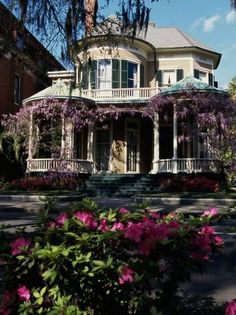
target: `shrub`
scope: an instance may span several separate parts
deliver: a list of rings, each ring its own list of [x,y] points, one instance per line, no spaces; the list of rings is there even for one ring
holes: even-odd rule
[[[31,239],[25,233],[5,244],[4,250],[0,252],[1,261],[5,268],[4,287],[0,309],[0,314],[68,314],[95,315],[122,314],[175,314],[176,304],[172,302],[180,284],[190,279],[192,272],[203,272],[211,256],[220,252],[224,241],[215,234],[214,228],[208,223],[217,216],[216,209],[210,209],[198,218],[190,217],[186,219],[180,214],[172,213],[164,215],[148,210],[129,211],[125,208],[104,210],[97,207],[94,202],[85,199],[80,203],[75,204],[69,211],[60,214],[53,218],[46,217],[45,222],[41,222]]]
[[[14,190],[32,191],[39,190],[44,190],[42,191],[50,190],[65,189],[69,190],[73,190],[77,188],[82,182],[78,177],[77,175],[60,173],[53,173],[51,174],[42,176],[28,177],[14,180],[9,183],[4,187],[5,189]]]
[[[183,181],[183,188],[185,191],[194,192],[216,192],[220,191],[220,187],[219,182],[213,179],[203,177],[199,177],[191,178],[186,177]]]

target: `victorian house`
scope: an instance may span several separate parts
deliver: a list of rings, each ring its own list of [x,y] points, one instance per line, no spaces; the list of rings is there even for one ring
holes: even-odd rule
[[[170,111],[168,120],[157,112],[151,116],[147,114],[150,100],[159,95],[172,95],[178,100],[178,93],[184,89],[193,88],[198,91],[210,93],[227,97],[227,93],[217,88],[214,71],[218,66],[222,55],[176,28],[164,28],[158,27],[153,23],[149,23],[147,32],[138,32],[135,38],[123,33],[121,28],[116,26],[117,21],[115,17],[109,17],[106,22],[106,28],[102,31],[98,28],[94,30],[92,34],[79,42],[80,49],[74,57],[75,67],[74,71],[66,71],[48,72],[49,77],[53,80],[51,86],[23,100],[26,107],[48,99],[63,102],[68,101],[67,105],[92,112],[93,119],[78,129],[70,118],[63,120],[59,144],[60,148],[56,155],[48,149],[46,153],[36,149],[34,126],[34,114],[31,115],[29,147],[29,153],[27,163],[27,172],[43,172],[59,168],[62,162],[65,167],[73,172],[132,174],[140,174],[210,172],[216,173],[220,172],[220,164],[208,150],[207,134],[196,132],[190,141],[179,142],[180,126],[173,107]]]

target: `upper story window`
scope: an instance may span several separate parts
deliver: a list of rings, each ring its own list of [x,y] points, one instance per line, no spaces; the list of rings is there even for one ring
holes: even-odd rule
[[[197,69],[194,69],[194,77],[212,86],[213,86],[214,82],[213,81],[213,74],[211,73],[209,73],[205,71],[201,71]]]
[[[156,76],[156,81],[157,81],[159,86],[164,86],[171,85],[175,83],[183,78],[183,69],[168,69],[166,70],[158,70]]]
[[[14,87],[14,104],[15,104],[19,105],[21,100],[21,79],[19,75],[17,74],[15,74]]]
[[[135,88],[144,86],[144,70],[143,65],[125,60],[113,59],[103,59],[91,61],[90,67],[87,63],[83,66],[82,81],[82,87],[85,89],[98,89],[102,90],[120,88]]]

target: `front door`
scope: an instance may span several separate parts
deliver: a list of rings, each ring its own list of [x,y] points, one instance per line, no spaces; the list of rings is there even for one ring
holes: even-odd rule
[[[128,119],[126,129],[126,141],[127,145],[126,162],[126,171],[128,172],[132,172],[136,173],[139,172],[139,125],[137,121],[129,121]]]
[[[109,170],[110,150],[110,130],[103,130],[98,129],[96,133],[96,168],[98,172],[104,171],[108,171]]]

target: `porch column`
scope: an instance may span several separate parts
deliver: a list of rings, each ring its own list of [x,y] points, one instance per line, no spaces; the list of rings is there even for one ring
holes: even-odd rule
[[[94,142],[94,125],[92,124],[93,125],[88,125],[88,133],[87,150],[87,160],[91,162],[93,162],[93,158],[94,158],[93,154]]]
[[[159,170],[159,163],[158,165],[159,157],[159,114],[157,113],[154,114],[153,123],[153,155],[152,168],[151,173],[154,174],[158,172]]]
[[[68,159],[72,159],[73,157],[73,151],[74,147],[73,140],[73,133],[74,131],[72,122],[68,121],[66,121],[65,126],[65,150],[66,158]]]
[[[29,131],[29,136],[28,151],[28,160],[31,160],[32,158],[32,151],[33,147],[32,149],[33,133],[33,110],[30,111],[30,116]]]
[[[177,173],[177,167],[178,151],[177,152],[178,147],[177,130],[177,119],[176,104],[174,104],[173,107],[173,150],[172,167],[172,171],[173,173]]]
[[[64,158],[65,154],[65,119],[63,115],[62,120],[62,126],[61,141],[61,147],[60,158]]]

